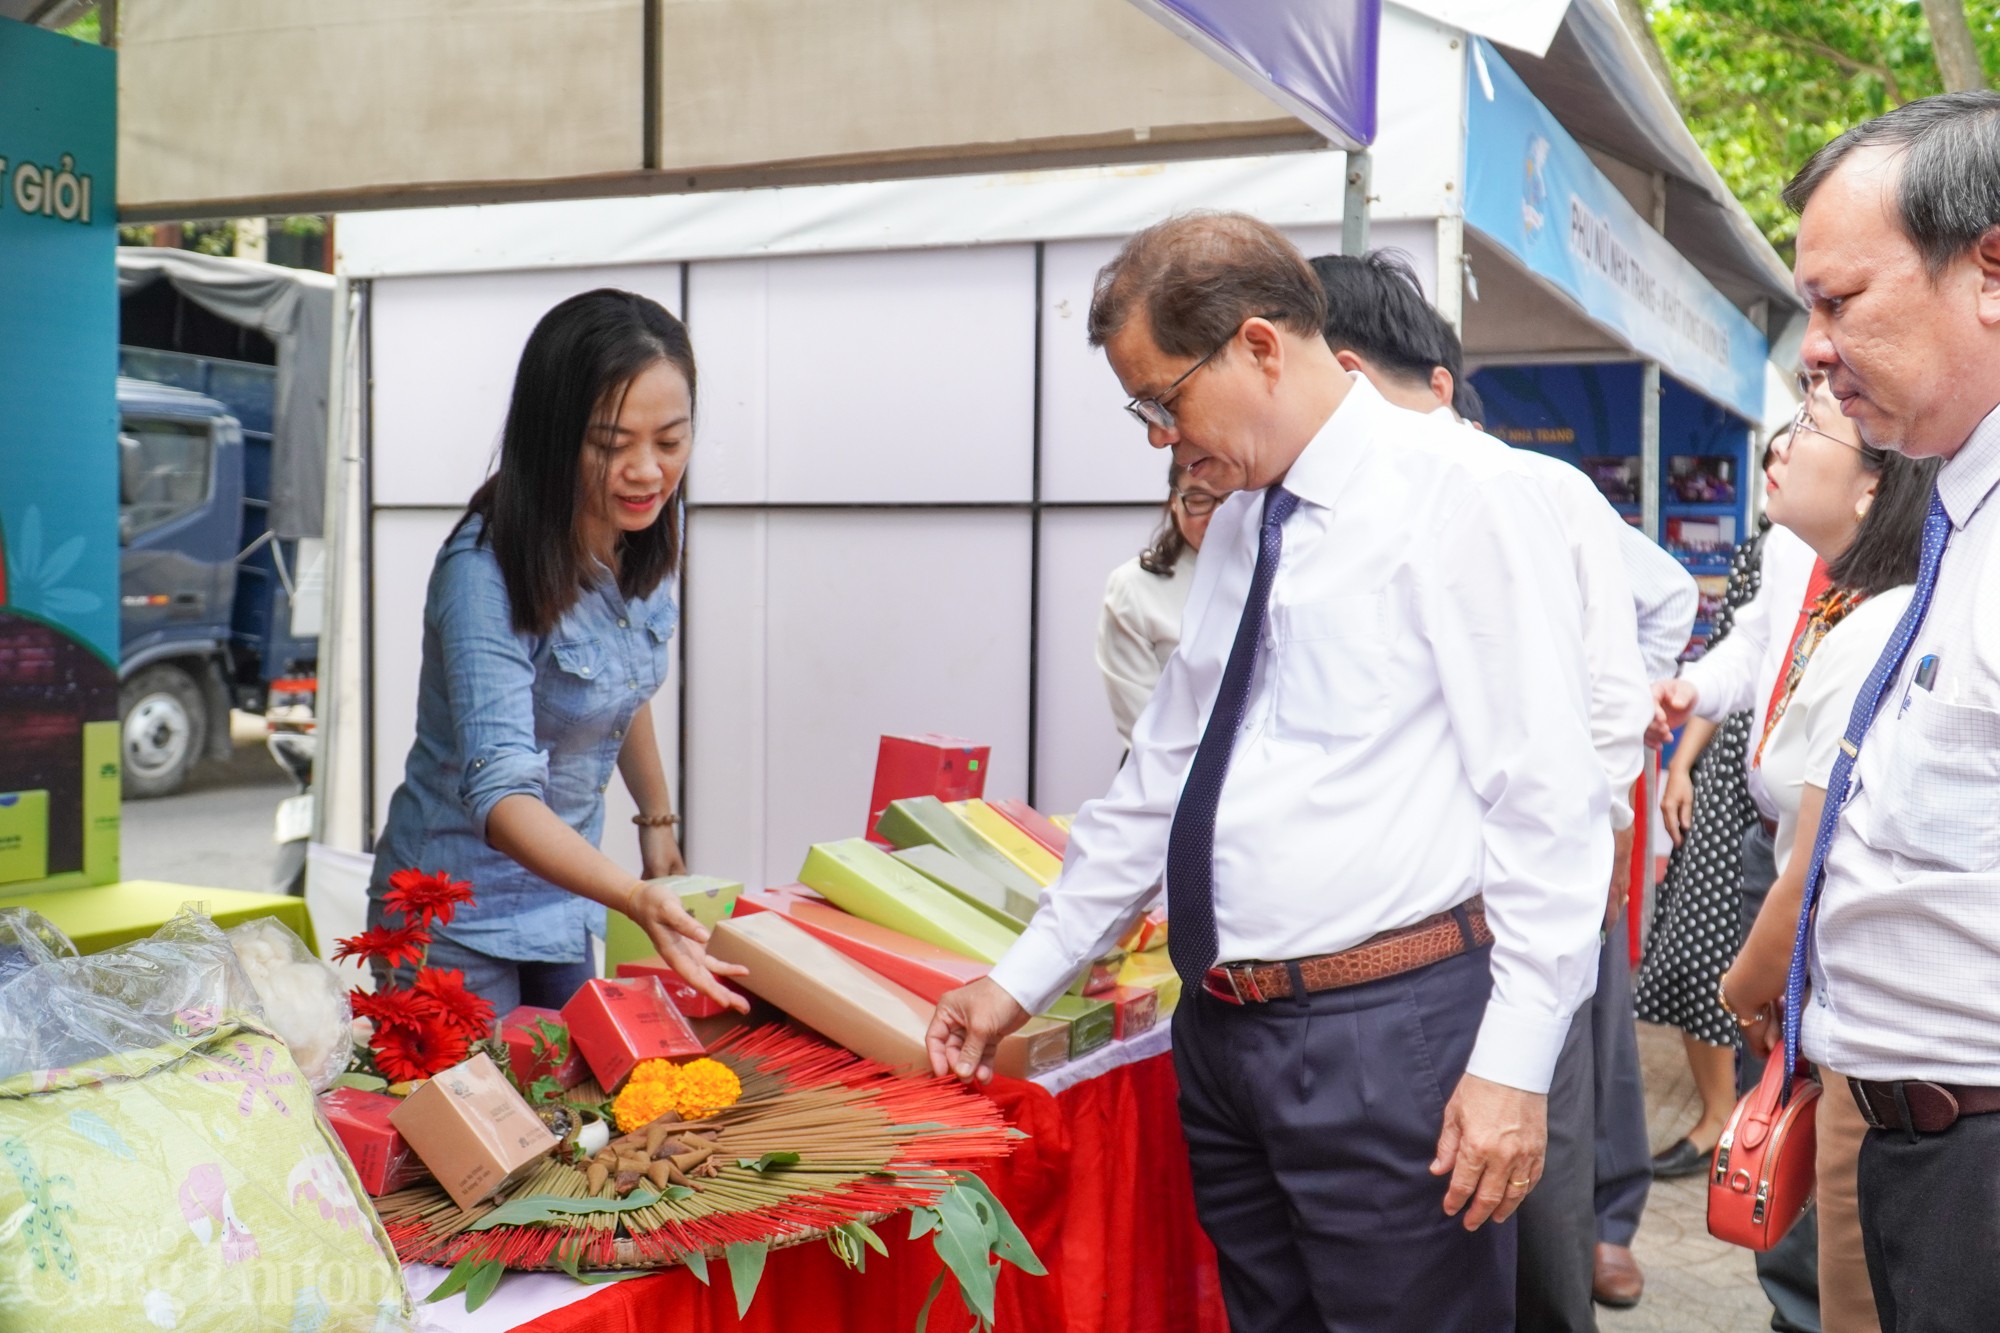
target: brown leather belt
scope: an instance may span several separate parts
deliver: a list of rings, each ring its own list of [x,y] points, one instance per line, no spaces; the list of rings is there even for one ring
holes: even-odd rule
[[[1240,962],[1211,967],[1204,979],[1204,989],[1218,1000],[1237,1005],[1292,997],[1294,970],[1308,993],[1354,986],[1408,972],[1493,943],[1493,936],[1485,918],[1482,898],[1476,895],[1460,905],[1407,927],[1385,931],[1345,951],[1286,962]]]
[[[2000,1088],[1957,1086],[1917,1080],[1888,1082],[1849,1080],[1850,1087],[1864,1119],[1872,1128],[1930,1134],[1943,1132],[1963,1117],[2000,1112]]]

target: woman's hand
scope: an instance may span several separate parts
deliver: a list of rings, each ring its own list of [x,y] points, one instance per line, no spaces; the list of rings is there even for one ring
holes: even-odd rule
[[[1694,792],[1691,776],[1677,765],[1671,765],[1667,773],[1660,804],[1664,825],[1674,846],[1679,848],[1691,830]]]
[[[657,826],[641,826],[639,830],[639,846],[641,854],[642,876],[647,879],[682,876],[689,873],[671,825]]]
[[[1784,979],[1763,975],[1747,952],[1721,978],[1721,990],[1735,1014],[1746,1044],[1755,1055],[1766,1056],[1782,1030]]]
[[[661,957],[691,987],[728,1008],[747,1013],[750,1007],[746,998],[718,982],[715,977],[746,975],[747,968],[708,957],[704,949],[710,933],[685,910],[675,893],[661,885],[641,881],[633,888],[624,912],[643,929]]]

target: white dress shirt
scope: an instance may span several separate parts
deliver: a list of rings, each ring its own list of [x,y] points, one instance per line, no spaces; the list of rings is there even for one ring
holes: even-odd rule
[[[1588,705],[1593,744],[1607,778],[1613,827],[1622,830],[1634,822],[1631,793],[1645,762],[1644,732],[1653,715],[1650,681],[1641,652],[1637,605],[1623,557],[1624,534],[1634,532],[1582,471],[1560,460],[1528,450],[1514,450],[1499,439],[1475,428],[1462,428],[1442,437],[1467,450],[1505,450],[1542,485],[1557,516],[1581,598],[1583,634],[1589,680]],[[1688,626],[1684,626],[1679,646],[1685,646],[1696,598],[1691,576],[1680,570],[1687,587]],[[1446,406],[1429,415],[1455,423],[1460,419]],[[1678,570],[1680,564],[1662,550],[1658,553]],[[1636,534],[1641,544],[1660,550],[1640,534]]]
[[[1391,407],[1361,378],[1292,466],[1283,484],[1302,501],[1285,526],[1265,631],[1216,819],[1213,884],[1222,960],[1288,960],[1339,951],[1482,894],[1493,931],[1493,986],[1468,1072],[1530,1091],[1546,1091],[1570,1017],[1594,987],[1610,840],[1607,784],[1591,746],[1580,608],[1568,556],[1544,488],[1506,451],[1465,449],[1456,426]],[[1062,873],[1021,939],[994,968],[992,978],[1031,1012],[1042,1010],[1086,963],[1110,946],[1122,915],[1160,880],[1174,810],[1215,699],[1255,566],[1264,494],[1233,495],[1211,519],[1177,649],[1134,733],[1133,752],[1104,798],[1086,805],[1075,820]]]
[[[1762,736],[1772,694],[1789,661],[1790,646],[1817,558],[1811,547],[1787,529],[1773,526],[1764,538],[1760,586],[1756,596],[1737,610],[1730,633],[1713,650],[1683,668],[1681,677],[1694,685],[1698,694],[1695,710],[1701,717],[1718,722],[1733,713],[1754,708],[1752,739],[1744,760],[1749,793],[1765,820],[1776,820],[1779,811],[1754,763],[1755,739]]]
[[[1105,683],[1114,722],[1122,740],[1130,747],[1133,726],[1149,699],[1180,636],[1182,618],[1197,561],[1197,553],[1191,549],[1181,553],[1170,576],[1160,576],[1145,570],[1137,556],[1116,567],[1107,579],[1096,644],[1096,660]]]
[[[1830,856],[1816,921],[1811,1000],[1806,1007],[1802,1044],[1810,1057],[1861,1080],[1925,1079],[1976,1086],[2000,1086],[2000,610],[2000,506],[1992,499],[2000,480],[2000,411],[1988,417],[1938,475],[1938,490],[1953,526],[1928,613],[1863,742]],[[1915,683],[1916,670],[1927,655],[1937,659],[1928,690]]]
[[[1871,596],[1831,629],[1815,649],[1788,705],[1763,748],[1761,767],[1766,790],[1776,804],[1775,865],[1782,875],[1795,845],[1800,804],[1805,784],[1825,790],[1857,696],[1911,598],[1913,587],[1906,585]]]
[[[1699,607],[1699,589],[1693,577],[1679,560],[1622,517],[1605,501],[1604,506],[1617,521],[1620,534],[1618,549],[1634,601],[1640,652],[1648,682],[1671,677],[1682,654],[1687,650]]]

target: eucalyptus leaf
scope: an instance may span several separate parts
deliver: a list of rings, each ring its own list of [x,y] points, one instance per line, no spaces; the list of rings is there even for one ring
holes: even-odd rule
[[[990,1209],[989,1228],[993,1253],[999,1258],[1014,1264],[1025,1272],[1037,1276],[1046,1275],[1046,1268],[1005,1208],[982,1179],[969,1172],[959,1174],[957,1187],[979,1196]]]
[[[941,1269],[934,1278],[927,1295],[918,1311],[914,1333],[926,1333],[926,1326],[932,1306],[941,1291],[946,1273]]]
[[[682,1256],[681,1261],[697,1280],[705,1286],[709,1284],[708,1260],[705,1252],[699,1249],[693,1249]]]
[[[911,1209],[911,1230],[909,1239],[914,1241],[935,1230],[941,1225],[941,1218],[937,1210],[932,1207],[924,1206]]]
[[[380,1092],[388,1086],[387,1081],[381,1077],[354,1071],[350,1071],[337,1076],[332,1082],[331,1087],[344,1087],[370,1092]]]
[[[767,1257],[768,1246],[760,1241],[726,1245],[724,1249],[724,1256],[729,1268],[740,1319],[745,1315],[754,1298],[763,1273]]]
[[[468,1231],[481,1231],[500,1226],[517,1226],[547,1223],[565,1217],[623,1213],[642,1209],[660,1202],[663,1196],[646,1190],[636,1190],[624,1199],[576,1198],[553,1195],[522,1195],[510,1200],[470,1225]]]
[[[468,1314],[477,1310],[492,1296],[504,1272],[504,1266],[496,1258],[477,1268],[467,1282],[465,1290],[465,1308]]]
[[[575,1250],[559,1246],[556,1256],[558,1264],[569,1277],[583,1285],[593,1285],[622,1280],[637,1274],[614,1272],[585,1274],[579,1270],[579,1253],[583,1247],[580,1237]]]
[[[426,1297],[425,1303],[434,1303],[447,1299],[463,1290],[477,1268],[482,1264],[494,1261],[481,1257],[467,1257],[457,1262],[449,1272],[443,1282]]]
[[[745,1158],[736,1159],[740,1168],[764,1173],[783,1168],[797,1165],[801,1156],[796,1152],[770,1152],[757,1159]]]
[[[994,1314],[998,1265],[991,1260],[991,1240],[986,1222],[980,1215],[971,1197],[955,1188],[940,1199],[938,1207],[941,1224],[934,1242],[937,1252],[957,1278],[966,1305],[978,1317],[990,1321]]]
[[[842,1225],[841,1230],[865,1244],[869,1248],[886,1257],[888,1252],[885,1244],[874,1230],[865,1223],[857,1221]]]

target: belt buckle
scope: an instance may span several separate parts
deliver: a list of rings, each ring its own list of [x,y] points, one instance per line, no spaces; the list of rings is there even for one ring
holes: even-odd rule
[[[1888,1128],[1882,1121],[1875,1109],[1868,1084],[1861,1080],[1853,1080],[1850,1085],[1864,1122],[1871,1129],[1884,1130]]]
[[[1222,1002],[1240,1006],[1246,1004],[1234,975],[1228,967],[1219,965],[1209,969],[1203,978],[1203,988],[1206,993]],[[1218,982],[1218,973],[1223,980],[1228,981],[1228,989],[1224,990]]]

